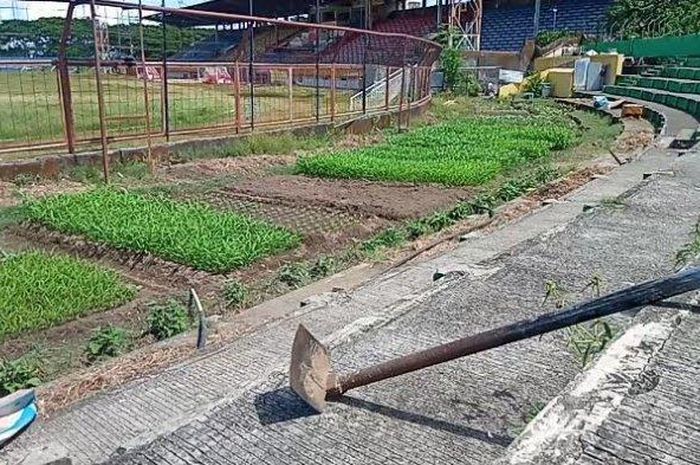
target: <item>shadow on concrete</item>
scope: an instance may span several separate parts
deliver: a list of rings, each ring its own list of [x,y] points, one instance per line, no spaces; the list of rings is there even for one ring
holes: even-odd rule
[[[677,302],[673,301],[664,301],[653,304],[653,306],[672,309],[685,310],[693,313],[700,314],[700,306],[688,303]]]
[[[350,396],[345,395],[334,401],[355,408],[363,409],[371,412],[403,421],[414,423],[436,429],[471,438],[488,443],[503,446],[507,446],[515,439],[510,436],[488,433],[484,431],[414,413],[401,410]]]
[[[254,404],[259,420],[262,425],[266,425],[317,415],[318,413],[288,387],[284,387],[255,396]]]

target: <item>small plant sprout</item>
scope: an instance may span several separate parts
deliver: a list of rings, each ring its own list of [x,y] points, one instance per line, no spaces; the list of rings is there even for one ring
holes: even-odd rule
[[[604,284],[604,281],[601,275],[597,273],[594,273],[590,280],[584,287],[581,292],[585,292],[587,289],[591,289],[596,298],[601,296],[601,290]]]
[[[700,255],[700,220],[699,218],[691,235],[691,241],[686,244],[676,253],[675,260],[675,268],[678,269],[682,268],[692,262],[697,257]]]
[[[548,280],[545,284],[545,296],[541,304],[543,307],[549,300],[554,301],[556,308],[562,308],[566,305],[568,298],[567,292],[562,288],[554,281]]]
[[[611,209],[624,209],[627,205],[625,201],[618,197],[612,197],[608,198],[605,198],[600,201],[600,205],[604,208]]]
[[[618,331],[605,321],[598,320],[588,326],[582,324],[567,328],[568,338],[568,346],[573,352],[581,367],[585,368],[589,361],[598,353],[603,351],[607,345],[615,336]]]

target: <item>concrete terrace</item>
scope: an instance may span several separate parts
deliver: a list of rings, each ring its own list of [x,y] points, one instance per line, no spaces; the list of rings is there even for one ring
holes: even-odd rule
[[[582,291],[595,275],[602,278],[604,293],[672,273],[675,253],[687,242],[700,214],[700,152],[679,153],[655,146],[636,160],[588,184],[564,199],[490,234],[472,234],[455,250],[419,263],[407,265],[364,284],[350,294],[325,294],[281,321],[274,322],[240,338],[222,350],[88,400],[36,426],[0,455],[0,462],[31,464],[40,453],[70,456],[74,464],[107,463],[120,464],[371,463],[529,463],[586,463],[698,463],[699,405],[691,393],[699,381],[697,335],[700,330],[700,316],[684,308],[646,309],[610,319],[622,335],[585,373],[567,344],[568,333],[561,331],[427,369],[350,392],[341,402],[332,403],[323,415],[316,415],[289,391],[286,376],[292,337],[301,322],[330,346],[336,370],[343,372],[553,309],[552,301],[542,305],[547,280],[568,291],[568,303],[591,298],[590,290]],[[598,418],[584,414],[599,406],[607,406]],[[566,434],[571,424],[585,425],[578,434]],[[526,427],[534,411],[548,403],[532,424]],[[445,278],[432,282],[434,271],[448,272]],[[600,201],[621,196],[613,206]],[[614,396],[602,396],[607,388]]]

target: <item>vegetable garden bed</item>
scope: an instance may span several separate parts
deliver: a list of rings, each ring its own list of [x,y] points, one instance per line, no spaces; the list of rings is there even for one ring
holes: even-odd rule
[[[484,184],[498,176],[530,161],[548,157],[552,151],[572,147],[577,142],[577,134],[572,123],[559,118],[543,117],[496,118],[473,118],[461,119],[431,126],[425,126],[408,133],[391,135],[384,143],[371,147],[303,158],[297,164],[297,171],[302,174],[319,177],[433,183],[456,186],[475,186]]]
[[[299,236],[283,228],[266,224],[235,213],[219,212],[204,204],[176,202],[161,196],[146,196],[106,189],[100,189],[81,194],[56,196],[30,203],[27,207],[27,217],[32,221],[66,234],[76,234],[114,248],[140,253],[148,253],[164,259],[200,270],[218,273],[223,273],[245,266],[262,257],[293,248],[300,243]]]
[[[29,331],[50,327],[87,314],[112,308],[127,302],[135,297],[136,289],[124,283],[116,273],[85,261],[65,256],[50,255],[39,252],[25,252],[17,255],[9,255],[0,262],[0,340]]]

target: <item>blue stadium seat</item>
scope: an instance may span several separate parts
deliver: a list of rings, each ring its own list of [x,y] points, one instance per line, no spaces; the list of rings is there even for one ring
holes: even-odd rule
[[[498,8],[486,7],[483,15],[481,48],[485,50],[502,51],[519,51],[527,39],[533,37],[533,27],[534,5],[528,5],[502,6]],[[542,1],[540,12],[540,30],[568,30],[590,34],[596,34],[604,21],[604,16],[614,0],[561,0],[557,1]],[[554,10],[556,6],[556,25]]]

